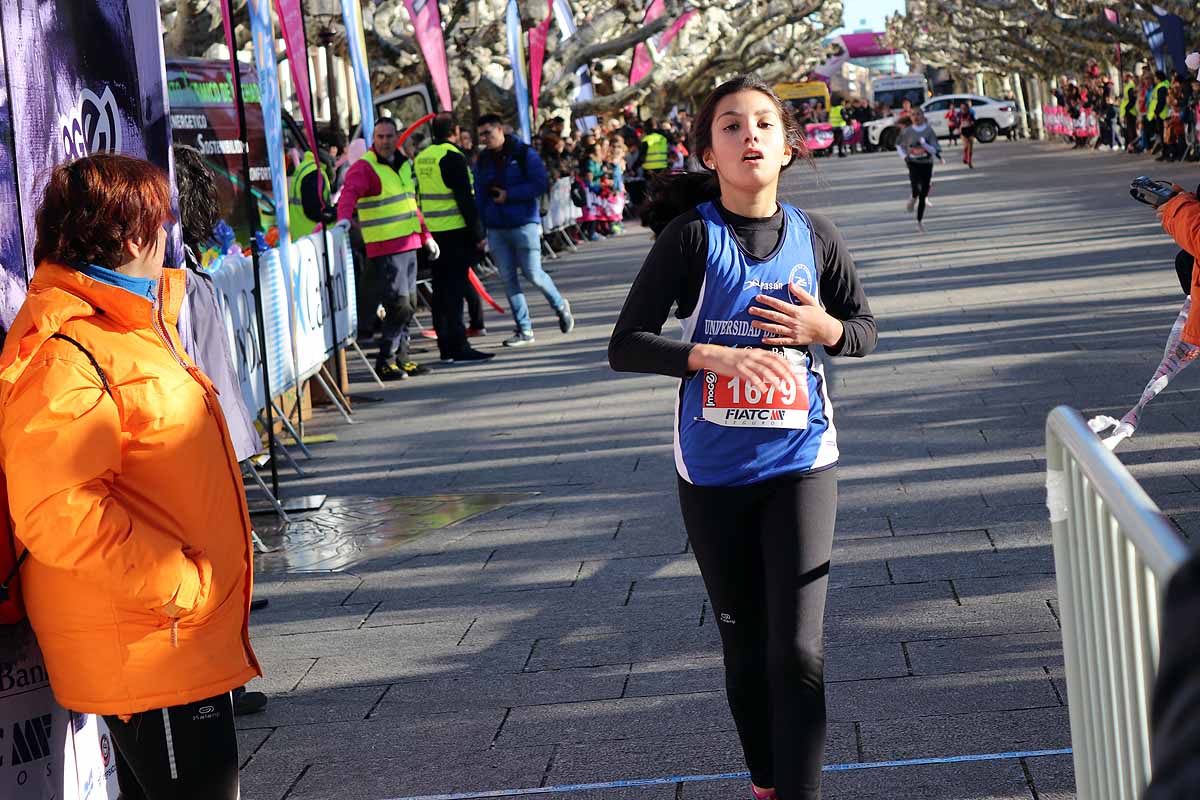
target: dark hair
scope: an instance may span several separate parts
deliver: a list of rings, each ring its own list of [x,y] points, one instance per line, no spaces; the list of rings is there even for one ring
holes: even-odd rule
[[[639,213],[643,225],[648,228],[657,236],[673,219],[703,203],[720,199],[720,187],[715,175],[710,173],[686,172],[669,175],[660,175],[654,178],[649,187],[646,201],[642,206]]]
[[[712,147],[712,130],[716,109],[721,100],[740,91],[749,90],[759,91],[772,100],[783,124],[786,144],[792,149],[792,158],[781,169],[788,169],[798,157],[811,158],[803,137],[803,128],[797,121],[789,106],[780,99],[769,85],[755,76],[743,75],[723,83],[707,97],[694,118],[690,152],[698,159],[703,159],[704,152]],[[718,199],[720,195],[719,183],[713,170],[702,173],[685,173],[658,176],[649,187],[647,200],[640,209],[641,221],[657,235],[672,219],[702,203]]]
[[[492,125],[503,126],[503,119],[499,114],[491,113],[482,115],[478,118],[476,126],[477,128],[486,125]]]
[[[172,219],[170,187],[165,172],[147,160],[114,154],[98,154],[54,166],[36,214],[35,262],[51,261],[70,267],[93,264],[114,269],[127,261],[124,249],[126,242],[146,243],[155,241],[160,227]]]
[[[178,144],[173,147],[176,185],[179,197],[179,218],[184,243],[193,247],[210,239],[219,218],[218,197],[213,173],[198,150],[190,146]]]
[[[1162,70],[1155,70],[1155,77],[1160,81],[1166,80],[1167,77],[1165,72]]]
[[[435,116],[431,123],[431,128],[434,139],[441,140],[449,139],[453,132],[455,125],[453,116],[448,112],[443,112]]]
[[[398,124],[393,118],[382,116],[376,119],[374,127],[384,124],[391,126],[393,130],[398,132]]]

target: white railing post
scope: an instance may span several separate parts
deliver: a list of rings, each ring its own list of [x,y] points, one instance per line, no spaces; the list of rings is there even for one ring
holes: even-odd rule
[[[1180,535],[1118,460],[1089,429],[1081,414],[1065,405],[1052,411],[1047,420],[1047,503],[1050,513],[1061,620],[1077,795],[1082,800],[1137,800],[1150,780],[1150,703],[1157,664],[1161,589],[1187,554]]]

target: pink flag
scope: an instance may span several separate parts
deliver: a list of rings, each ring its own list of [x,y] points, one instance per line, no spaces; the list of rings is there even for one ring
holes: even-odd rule
[[[547,17],[540,23],[529,31],[529,48],[531,91],[531,119],[536,121],[546,45],[550,24],[553,18],[553,0],[548,0],[548,10]]]
[[[1106,8],[1104,11],[1104,15],[1109,22],[1114,25],[1118,24],[1118,14],[1115,10]]]
[[[695,9],[687,11],[681,15],[661,37],[658,46],[661,49],[665,49],[676,36],[680,33],[683,28],[698,12]]]
[[[437,0],[404,0],[414,27],[415,37],[427,64],[442,110],[447,111],[452,107],[446,54]]]
[[[645,43],[639,43],[635,48],[629,80],[630,85],[635,84],[651,71],[653,64],[649,51]],[[664,13],[664,0],[651,0],[643,19],[643,26],[651,23]]]
[[[307,48],[303,18],[299,0],[274,0],[279,17],[292,78],[309,142],[309,147],[315,154],[317,150],[314,122],[312,115],[311,90],[309,77]]]

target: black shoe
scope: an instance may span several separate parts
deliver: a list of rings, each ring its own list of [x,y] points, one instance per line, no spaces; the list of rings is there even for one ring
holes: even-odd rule
[[[559,320],[560,330],[565,334],[569,333],[575,328],[575,322],[569,302],[564,297],[562,305],[556,312]]]
[[[482,362],[490,360],[495,357],[495,353],[481,351],[470,348],[452,358],[454,363],[463,363]]]
[[[243,716],[263,712],[268,702],[268,698],[263,692],[247,691],[243,686],[233,689],[233,708],[235,716]]]
[[[376,365],[375,370],[380,379],[387,381],[402,380],[408,378],[408,373],[398,365],[392,362],[385,363]]]
[[[408,376],[421,375],[427,374],[430,370],[423,365],[411,361],[407,361],[400,364],[400,367]]]
[[[251,612],[264,609],[269,605],[269,599],[267,598],[258,599],[252,600],[250,604],[250,610]]]

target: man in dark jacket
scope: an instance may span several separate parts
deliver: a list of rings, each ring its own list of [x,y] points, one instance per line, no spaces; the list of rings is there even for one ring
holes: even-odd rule
[[[462,318],[462,307],[469,283],[468,272],[486,248],[486,237],[475,200],[470,169],[465,154],[454,144],[460,132],[449,113],[438,114],[432,122],[433,144],[421,151],[414,160],[419,205],[427,225],[440,250],[440,258],[432,264],[433,290],[432,314],[442,363],[486,361],[495,355],[470,348]]]
[[[475,169],[475,189],[480,215],[487,230],[487,241],[494,260],[503,277],[507,296],[515,322],[514,334],[502,344],[512,347],[533,343],[534,337],[527,303],[517,275],[519,271],[540,290],[557,315],[561,331],[568,334],[575,326],[569,303],[558,291],[553,281],[541,268],[541,230],[539,198],[548,191],[546,171],[537,152],[513,136],[506,136],[500,116],[488,114],[480,118],[477,124],[480,143],[486,148],[479,156]]]

